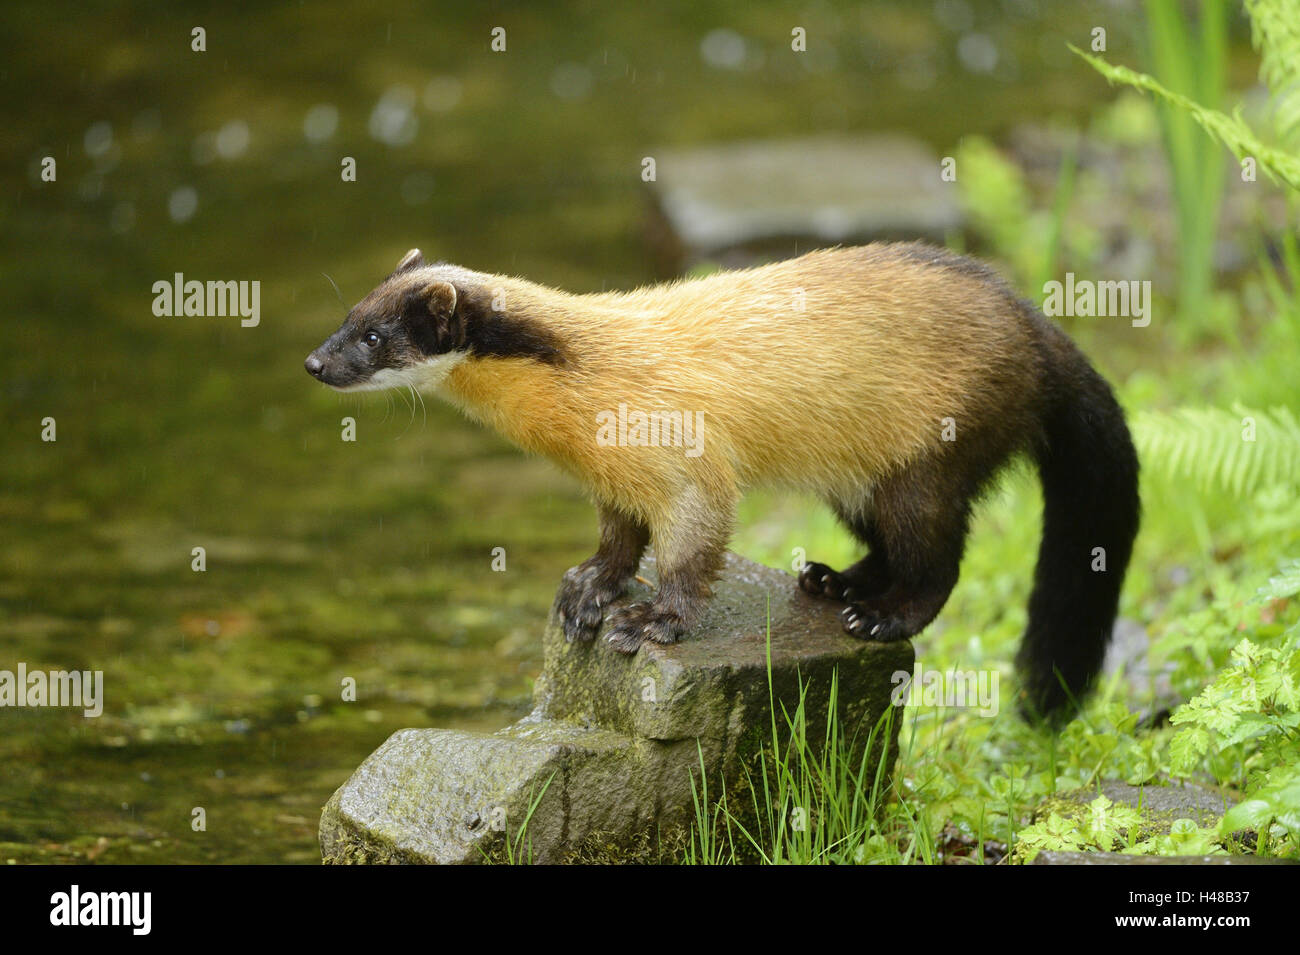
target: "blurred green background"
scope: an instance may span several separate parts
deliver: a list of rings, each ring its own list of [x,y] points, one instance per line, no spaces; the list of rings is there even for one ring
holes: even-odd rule
[[[580,291],[630,287],[655,279],[639,159],[662,147],[841,131],[906,130],[944,155],[973,134],[996,139],[1023,121],[1083,123],[1107,93],[1104,82],[1065,50],[1097,22],[1111,23],[1112,50],[1128,42],[1113,3],[483,3],[8,3],[0,14],[4,117],[0,263],[7,313],[1,356],[0,668],[104,669],[106,713],[94,721],[67,710],[0,709],[0,861],[315,862],[318,810],[333,789],[393,730],[408,725],[496,728],[524,713],[540,662],[540,629],[560,574],[594,548],[596,519],[575,484],[434,403],[412,409],[400,396],[339,397],[308,379],[301,360],[407,250]],[[261,325],[242,329],[234,318],[155,318],[151,285],[172,276],[261,281]],[[782,565],[809,536],[848,554],[828,516],[750,502],[736,549]],[[702,55],[703,38],[721,28],[743,40],[743,64],[724,69]],[[992,39],[997,66],[973,71],[958,49],[971,31]],[[1140,360],[1093,344],[1101,368],[1124,377]],[[807,56],[789,56],[790,28],[808,29]],[[491,27],[507,27],[507,53],[489,52]],[[357,442],[340,441],[340,418],[357,418]],[[341,157],[356,157],[357,182],[340,181]],[[489,573],[492,548],[506,548],[507,572]],[[57,159],[57,182],[39,181],[43,156]],[[44,417],[57,419],[57,443],[39,440]],[[344,677],[357,680],[358,702],[339,700]],[[190,570],[194,546],[207,548],[207,572]],[[205,27],[207,52],[190,51],[193,26]],[[206,809],[207,831],[191,831],[191,808]]]

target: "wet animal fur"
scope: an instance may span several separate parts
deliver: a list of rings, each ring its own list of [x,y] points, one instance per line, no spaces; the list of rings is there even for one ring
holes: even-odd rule
[[[731,533],[737,499],[746,488],[765,485],[809,491],[823,498],[868,550],[864,559],[839,573],[817,562],[806,566],[798,582],[809,593],[845,602],[844,627],[858,637],[890,641],[916,635],[938,614],[957,580],[972,503],[1007,461],[1023,451],[1038,463],[1045,494],[1044,533],[1019,661],[1027,711],[1055,714],[1085,691],[1101,665],[1138,522],[1137,461],[1123,416],[1109,388],[1065,334],[978,262],[920,244],[877,244],[814,252],[789,261],[626,292],[574,295],[515,278],[425,262],[416,249],[351,313],[341,329],[308,359],[308,370],[328,384],[345,389],[410,384],[433,390],[526,450],[546,456],[587,485],[601,515],[601,539],[596,555],[567,573],[556,601],[569,638],[592,639],[603,625],[604,608],[624,590],[648,542],[653,542],[661,575],[657,595],[613,614],[605,638],[617,649],[632,653],[646,640],[672,642],[692,626],[707,598]],[[624,405],[647,412],[702,412],[701,454],[688,457],[681,447],[607,447],[597,442],[598,416]],[[1104,548],[1106,570],[1094,571],[1095,548]],[[955,427],[955,440],[944,440],[945,422]],[[357,344],[371,331],[379,346]]]

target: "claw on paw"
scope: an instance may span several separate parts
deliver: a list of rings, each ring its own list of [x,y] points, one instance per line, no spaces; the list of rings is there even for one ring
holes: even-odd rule
[[[903,639],[909,636],[904,622],[897,617],[881,614],[860,603],[854,603],[845,608],[840,615],[844,629],[850,635],[860,639],[887,642]]]
[[[677,614],[658,609],[650,602],[639,602],[619,610],[611,617],[609,630],[604,638],[615,650],[629,655],[637,652],[645,642],[670,644],[678,641],[684,630],[682,622]]]

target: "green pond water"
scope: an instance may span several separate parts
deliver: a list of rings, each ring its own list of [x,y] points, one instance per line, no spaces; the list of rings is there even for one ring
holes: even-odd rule
[[[1108,5],[1054,5],[1046,17],[1027,3],[946,4],[948,27],[929,4],[349,4],[42,4],[5,4],[0,35],[4,114],[0,268],[7,307],[0,356],[0,669],[102,669],[105,713],[95,720],[66,709],[0,709],[0,861],[315,862],[318,809],[358,763],[394,730],[411,724],[494,729],[525,713],[540,660],[540,629],[560,574],[594,547],[596,520],[575,484],[434,403],[412,408],[400,397],[340,397],[308,379],[301,360],[345,314],[325,272],[353,304],[408,250],[583,291],[630,286],[653,279],[639,161],[659,146],[832,131],[907,129],[946,151],[965,133],[1003,133],[1014,121],[1084,114],[1101,81],[1082,83],[1065,50]],[[152,285],[179,272],[196,279],[260,280],[262,321],[154,316]],[[961,32],[982,31],[1001,53],[992,73],[969,73],[956,54]],[[711,67],[701,56],[702,37],[720,28],[744,38],[741,68]],[[779,534],[756,532],[757,516],[741,531],[751,556],[772,560],[789,551]],[[808,29],[808,61],[789,56],[791,26]],[[714,58],[735,56],[734,36],[713,37]],[[488,51],[493,26],[507,27],[507,53]],[[341,157],[357,159],[357,182],[340,181]],[[357,441],[340,440],[342,417],[356,418]],[[56,159],[57,181],[39,181],[44,156]],[[192,27],[205,28],[207,52],[191,51]],[[191,570],[192,548],[206,548],[206,572]],[[57,441],[41,441],[43,418],[56,420]],[[490,570],[495,547],[505,547],[506,571]],[[356,681],[356,702],[340,698],[346,678]],[[191,828],[194,808],[206,811],[206,831]]]

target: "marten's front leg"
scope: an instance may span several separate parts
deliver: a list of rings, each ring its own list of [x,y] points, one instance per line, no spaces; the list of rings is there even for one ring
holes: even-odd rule
[[[620,652],[634,654],[646,640],[664,644],[676,642],[697,620],[712,592],[711,586],[722,564],[734,516],[734,502],[714,503],[694,490],[682,496],[662,524],[656,523],[652,528],[658,574],[658,589],[652,600],[636,602],[613,613],[605,639]]]
[[[598,505],[601,528],[600,544],[595,555],[566,573],[556,598],[556,605],[567,640],[590,640],[595,637],[603,620],[604,608],[623,593],[636,571],[649,538],[649,528],[638,518],[602,504]]]

